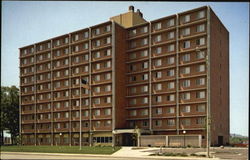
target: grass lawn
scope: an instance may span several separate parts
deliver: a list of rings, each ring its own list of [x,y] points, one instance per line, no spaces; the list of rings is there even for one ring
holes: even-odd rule
[[[5,151],[10,152],[34,152],[53,153],[65,153],[84,154],[111,154],[119,150],[122,147],[114,147],[114,149],[111,147],[107,146],[103,147],[97,146],[96,147],[82,146],[82,148],[83,149],[79,150],[79,146],[40,146],[1,146],[1,152]]]

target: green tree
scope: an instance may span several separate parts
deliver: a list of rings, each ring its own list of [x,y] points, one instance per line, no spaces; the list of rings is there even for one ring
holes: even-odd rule
[[[1,87],[1,115],[0,113],[1,119],[1,128],[0,126],[1,132],[1,142],[0,140],[1,146],[3,143],[3,130],[9,130],[10,135],[11,134],[12,141],[15,145],[16,143],[17,137],[19,134],[19,90],[16,86],[12,86],[10,87]]]

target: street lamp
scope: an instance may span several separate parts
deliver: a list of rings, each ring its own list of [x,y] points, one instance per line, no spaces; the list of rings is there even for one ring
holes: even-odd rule
[[[186,131],[185,130],[183,131],[184,137],[184,148],[186,146],[185,143],[185,137]]]
[[[59,145],[61,145],[61,139],[62,133],[59,133]]]

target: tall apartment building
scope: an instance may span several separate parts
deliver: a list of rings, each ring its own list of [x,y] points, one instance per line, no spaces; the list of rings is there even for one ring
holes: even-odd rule
[[[79,140],[82,135],[82,145],[94,145],[98,143],[118,145],[128,145],[132,143],[131,134],[138,131],[142,134],[165,135],[182,135],[185,130],[187,135],[202,135],[203,145],[206,141],[208,128],[211,132],[211,145],[229,143],[229,34],[227,30],[209,6],[202,7],[151,21],[146,21],[140,11],[134,11],[134,7],[130,6],[128,12],[111,18],[107,22],[93,26],[57,37],[20,48],[20,131],[23,145],[79,145]],[[86,80],[88,88],[81,86],[82,80]],[[207,128],[207,118],[211,126]]]

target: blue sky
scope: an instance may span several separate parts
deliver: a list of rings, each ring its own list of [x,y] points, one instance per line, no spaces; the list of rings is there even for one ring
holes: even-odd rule
[[[56,2],[50,1],[28,1],[24,2],[18,1],[2,1],[2,23],[1,74],[1,86],[19,85],[19,55],[18,48],[27,45],[77,30],[110,20],[108,18],[128,11],[128,5],[134,5],[136,9],[140,9],[145,19],[149,21],[205,5],[210,5],[230,33],[230,109],[230,132],[244,135],[248,135],[248,112],[249,67],[249,4],[241,2],[237,3],[233,2],[230,3],[226,2],[166,2],[87,2],[75,1],[71,2],[67,1]]]

